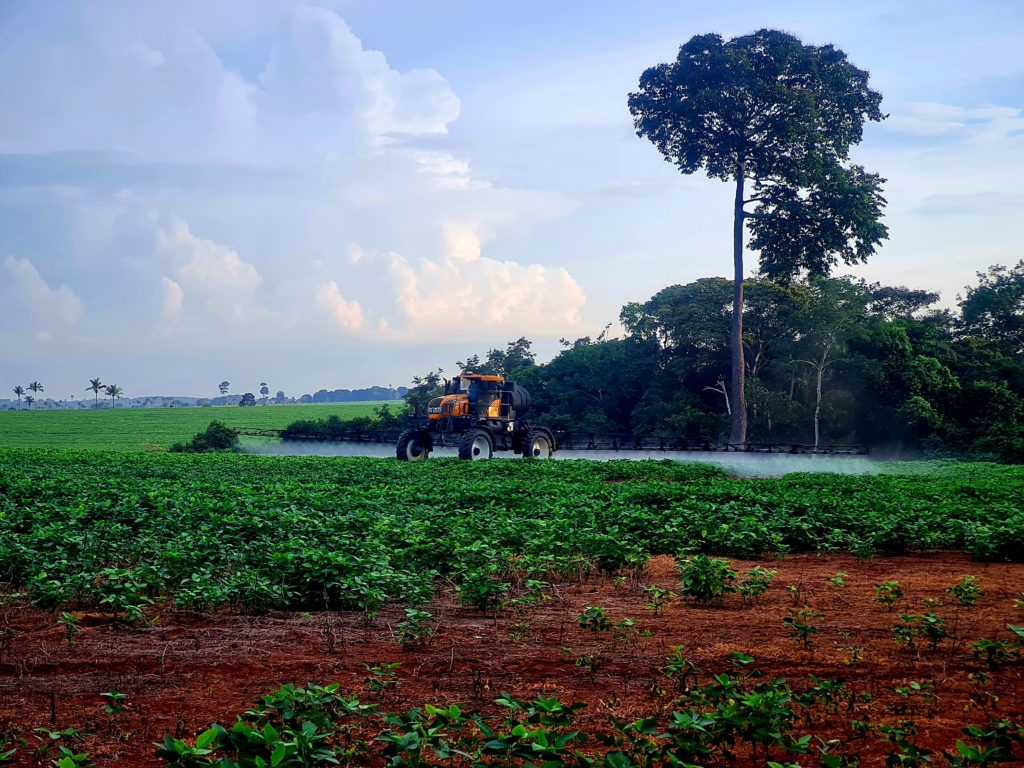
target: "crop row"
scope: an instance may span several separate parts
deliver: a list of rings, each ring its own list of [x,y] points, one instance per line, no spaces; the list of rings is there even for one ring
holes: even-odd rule
[[[300,767],[313,765],[480,768],[488,766],[628,768],[694,768],[751,763],[778,768],[799,768],[812,763],[827,768],[858,768],[869,755],[885,755],[885,765],[913,768],[936,764],[965,768],[1013,764],[1024,754],[1024,727],[1014,715],[977,712],[961,726],[961,735],[937,754],[919,741],[919,722],[935,718],[937,697],[929,685],[915,684],[896,691],[903,699],[886,721],[874,721],[871,694],[840,679],[810,677],[793,685],[782,678],[768,678],[756,669],[754,657],[735,652],[731,670],[679,678],[677,653],[669,659],[661,674],[679,688],[669,707],[621,719],[612,714],[605,723],[584,716],[585,705],[542,695],[530,700],[503,694],[495,700],[496,713],[430,704],[397,713],[386,704],[396,687],[395,664],[367,666],[367,701],[342,691],[339,685],[285,685],[270,693],[227,725],[217,723],[190,739],[165,735],[155,754],[167,768]],[[38,728],[39,754],[59,750],[61,757],[52,764],[69,767],[94,765],[79,745],[87,735],[72,727],[61,731]],[[127,705],[124,695],[108,691],[104,708],[113,730]],[[0,765],[17,758],[18,748],[0,742]],[[839,727],[846,738],[828,738],[821,735]]]
[[[95,605],[137,618],[151,602],[171,598],[181,607],[251,610],[273,607],[378,610],[387,600],[400,599],[416,606],[429,600],[440,574],[459,585],[468,602],[482,601],[514,577],[613,571],[643,563],[649,555],[703,552],[748,557],[767,552],[848,550],[861,557],[915,550],[962,549],[984,559],[1024,560],[1024,468],[976,464],[897,465],[877,476],[799,475],[770,479],[733,478],[710,466],[669,462],[512,462],[464,463],[443,459],[422,464],[358,458],[278,458],[237,455],[130,455],[0,449],[0,581],[42,607]]]

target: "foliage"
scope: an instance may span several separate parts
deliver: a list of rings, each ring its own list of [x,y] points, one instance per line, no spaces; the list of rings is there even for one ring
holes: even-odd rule
[[[819,633],[819,628],[812,622],[821,617],[820,613],[807,606],[799,608],[787,608],[789,615],[783,618],[783,622],[788,628],[791,636],[798,639],[804,649],[809,650],[812,644],[812,635]]]
[[[976,576],[965,576],[951,587],[947,588],[946,592],[954,596],[960,604],[968,606],[976,605],[978,599],[984,595],[984,592],[979,584]]]
[[[821,444],[859,443],[890,450],[1024,464],[1024,360],[1006,340],[1008,336],[962,314],[931,309],[938,295],[901,286],[882,286],[847,277],[793,280],[783,284],[763,277],[745,281],[743,342],[750,441],[754,442],[813,443],[817,424]],[[520,368],[514,376],[533,394],[533,414],[555,428],[575,432],[608,432],[722,442],[735,399],[725,383],[730,373],[731,280],[705,276],[691,283],[666,287],[646,301],[629,301],[619,315],[627,335],[624,339],[579,338],[548,363]],[[966,289],[973,296],[994,280],[982,274],[980,285]],[[1011,272],[996,264],[989,273],[1007,275]],[[1003,325],[1017,321],[1011,312]],[[1013,269],[1014,281],[1024,268]]]
[[[874,585],[874,589],[877,601],[886,607],[886,610],[891,611],[896,602],[904,595],[901,585],[896,581],[889,580],[878,585]]]
[[[178,768],[246,766],[377,765],[416,767],[436,765],[487,766],[624,768],[711,765],[746,763],[792,768],[817,751],[823,768],[856,768],[864,751],[884,748],[889,766],[926,765],[931,755],[916,742],[918,725],[909,718],[874,725],[857,717],[861,708],[843,681],[812,676],[792,687],[785,679],[766,677],[752,665],[755,659],[744,655],[740,674],[712,673],[701,686],[695,669],[675,647],[665,673],[678,682],[678,696],[670,705],[631,715],[638,719],[620,720],[613,711],[604,725],[583,712],[584,705],[541,695],[527,700],[503,692],[486,712],[455,705],[426,704],[395,712],[381,702],[367,703],[342,691],[338,685],[284,685],[238,716],[232,726],[215,723],[191,739],[167,736],[155,747],[163,765]],[[964,737],[944,754],[953,766],[1008,764],[1019,758],[1024,732],[1018,722],[1006,717],[964,727]],[[812,739],[816,722],[844,717],[860,741]],[[912,682],[905,692],[929,696],[929,686]],[[580,657],[580,666],[597,671],[598,657]]]
[[[979,282],[977,286],[967,288],[965,296],[960,299],[961,318],[958,327],[963,333],[980,335],[990,340],[1011,356],[1024,359],[1024,259],[1009,269],[999,265],[990,267],[988,271],[978,273]]]
[[[434,617],[429,612],[408,607],[405,611],[405,618],[397,625],[396,636],[399,642],[403,645],[423,644],[433,636],[434,630],[430,623]]]
[[[580,627],[588,630],[592,632],[600,632],[609,630],[611,625],[603,608],[592,606],[588,606],[583,612],[576,617]]]
[[[702,169],[711,178],[734,182],[733,260],[736,289],[732,298],[731,349],[732,442],[746,442],[745,368],[743,344],[743,233],[748,218],[751,222],[752,248],[761,252],[761,270],[774,278],[790,278],[804,271],[817,276],[826,275],[839,259],[849,264],[865,261],[888,232],[880,220],[885,201],[880,194],[882,178],[847,163],[850,146],[860,142],[865,121],[882,119],[880,94],[867,87],[868,73],[853,66],[836,47],[805,45],[788,33],[765,29],[727,41],[715,34],[697,35],[681,46],[676,61],[647,69],[641,77],[638,91],[629,95],[629,106],[638,135],[650,139],[666,159],[687,175]],[[753,182],[753,195],[746,199],[745,182]],[[744,208],[748,203],[756,204],[753,213]]]
[[[763,569],[758,565],[744,573],[743,577],[737,586],[737,590],[745,602],[755,603],[768,589],[777,572]]]
[[[215,420],[210,423],[206,430],[197,434],[187,443],[175,443],[169,450],[174,453],[203,453],[215,451],[232,451],[237,449],[238,439],[238,430],[227,426],[223,423]]]
[[[655,585],[644,586],[644,591],[648,597],[648,601],[644,607],[652,611],[653,616],[659,616],[663,608],[665,603],[672,595],[671,591],[663,589]]]
[[[368,458],[266,457],[238,454],[130,454],[0,449],[0,580],[46,610],[102,609],[138,621],[157,603],[169,599],[179,606],[252,612],[274,608],[378,611],[392,600],[419,607],[431,598],[438,574],[447,574],[462,601],[484,611],[537,592],[546,574],[579,577],[597,571],[613,540],[627,553],[654,555],[698,551],[683,568],[683,596],[696,602],[720,602],[742,579],[714,554],[785,547],[798,552],[833,550],[864,540],[880,551],[961,549],[989,559],[1024,561],[1024,512],[1018,504],[1024,469],[990,464],[894,464],[878,475],[795,474],[778,478],[737,478],[707,465],[648,461],[464,462],[446,458],[422,465]]]
[[[324,419],[305,419],[292,422],[280,432],[283,439],[306,438],[328,439],[338,437],[350,437],[375,432],[392,432],[396,435],[405,428],[407,422],[404,411],[393,412],[387,404],[374,408],[373,416],[361,416],[345,419],[333,414]]]
[[[730,568],[727,560],[711,558],[703,554],[686,558],[680,568],[682,585],[679,593],[699,605],[722,604],[727,593],[736,591],[734,583],[737,573],[734,569]]]
[[[900,623],[893,626],[892,630],[898,645],[909,650],[916,648],[916,641],[921,638],[927,639],[930,650],[936,650],[941,642],[951,636],[946,629],[945,620],[931,612],[924,614],[900,614]]]

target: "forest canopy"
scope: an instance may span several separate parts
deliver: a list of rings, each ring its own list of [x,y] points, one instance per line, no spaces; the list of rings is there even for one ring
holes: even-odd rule
[[[807,278],[782,284],[763,278],[747,282],[744,336],[749,442],[861,444],[893,451],[946,455],[967,454],[1024,462],[1024,260],[1011,267],[993,266],[959,297],[956,311],[936,307],[939,295],[922,290],[868,283],[852,278]],[[710,277],[663,289],[646,301],[625,304],[620,316],[625,336],[563,340],[564,349],[548,363],[538,364],[525,337],[459,362],[460,370],[505,375],[530,390],[534,404],[532,416],[559,430],[728,440],[729,429],[730,328],[733,284],[725,277]],[[439,372],[420,378],[410,393],[410,404],[426,403],[442,379]]]

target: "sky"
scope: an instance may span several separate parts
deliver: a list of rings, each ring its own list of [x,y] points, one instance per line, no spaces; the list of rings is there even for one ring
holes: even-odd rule
[[[852,159],[884,177],[890,237],[865,266],[839,270],[873,281],[938,291],[949,307],[981,269],[1024,259],[1017,227],[1024,198],[1024,2],[668,2],[483,3],[466,0],[82,2],[0,2],[0,381],[5,389],[39,379],[50,397],[81,396],[93,376],[121,386],[127,395],[213,395],[224,378],[236,392],[257,391],[261,380],[292,395],[327,389],[408,385],[414,376],[526,335],[543,361],[558,353],[560,339],[599,334],[627,301],[644,301],[662,288],[731,270],[731,187],[698,174],[683,177],[634,131],[625,100],[645,68],[674,59],[679,46],[695,34],[741,35],[765,27],[786,30],[813,44],[833,43],[870,74],[889,119],[869,126]]]

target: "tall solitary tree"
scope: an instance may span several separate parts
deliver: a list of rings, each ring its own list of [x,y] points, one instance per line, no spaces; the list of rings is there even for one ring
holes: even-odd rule
[[[267,397],[268,397],[270,392],[268,384],[265,382],[261,382],[260,389],[260,394],[265,403]]]
[[[218,386],[221,395],[225,395],[228,393],[230,386],[230,382],[224,379]]]
[[[104,390],[103,390],[107,396],[111,397],[112,404],[112,408],[115,407],[115,400],[123,394],[122,388],[115,384],[105,385]]]
[[[104,385],[99,377],[93,379],[89,379],[89,386],[86,391],[93,391],[95,396],[95,401],[98,408],[98,396],[101,390],[103,390]]]
[[[35,395],[34,400],[38,400],[38,394],[44,391],[44,387],[42,383],[38,381],[32,381],[28,386],[28,390],[32,391]]]
[[[746,441],[745,369],[743,339],[744,230],[751,220],[752,248],[761,252],[761,271],[768,276],[785,279],[802,272],[824,276],[839,259],[847,263],[864,262],[888,231],[879,221],[885,202],[880,194],[882,178],[848,162],[849,148],[861,140],[864,122],[882,120],[880,94],[868,88],[868,73],[852,65],[842,51],[830,45],[806,45],[790,34],[767,29],[726,41],[716,34],[697,35],[682,46],[675,61],[650,68],[641,75],[638,91],[628,96],[637,134],[652,141],[665,158],[686,175],[702,169],[710,178],[734,182],[733,227],[733,307],[730,338],[731,366],[731,443]]]
[[[20,384],[13,387],[13,393],[16,395],[18,403],[18,409],[21,410],[21,406],[22,396],[24,396],[26,392],[25,388]]]

